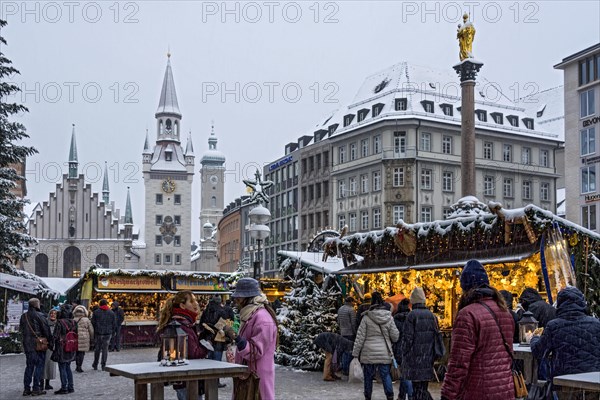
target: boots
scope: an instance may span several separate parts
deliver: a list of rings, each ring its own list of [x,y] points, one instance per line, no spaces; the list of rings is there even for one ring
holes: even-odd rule
[[[44,389],[47,390],[51,390],[54,388],[50,385],[50,381],[51,380],[48,379],[44,380],[45,385]]]

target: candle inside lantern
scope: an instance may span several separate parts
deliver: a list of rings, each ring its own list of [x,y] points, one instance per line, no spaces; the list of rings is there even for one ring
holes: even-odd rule
[[[171,349],[169,360],[171,361],[176,360],[176,351],[174,348],[172,351]]]

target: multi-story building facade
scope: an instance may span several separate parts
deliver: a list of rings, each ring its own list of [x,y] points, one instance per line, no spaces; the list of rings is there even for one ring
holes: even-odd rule
[[[218,248],[219,272],[232,272],[237,270],[240,265],[245,266],[251,275],[253,258],[253,246],[248,229],[249,222],[248,218],[248,214],[253,206],[247,202],[249,196],[238,197],[226,207],[218,224],[218,236],[219,234]]]
[[[62,277],[67,278],[78,277],[86,272],[92,265],[97,264],[107,268],[138,268],[144,257],[132,248],[135,237],[130,197],[128,191],[125,215],[121,217],[120,212],[110,200],[110,192],[108,182],[108,172],[105,167],[102,194],[94,193],[90,184],[86,184],[84,174],[78,174],[78,159],[75,135],[75,128],[73,128],[69,153],[69,172],[63,176],[62,183],[56,185],[56,191],[50,194],[49,200],[35,206],[29,220],[29,234],[38,240],[33,254],[24,264],[25,270],[43,277]]]
[[[394,225],[401,219],[409,223],[430,221],[447,217],[461,196],[461,140],[461,106],[459,79],[450,71],[442,72],[406,63],[400,63],[366,78],[351,104],[343,107],[317,126],[314,131],[286,147],[285,156],[264,168],[266,177],[276,183],[271,190],[271,235],[265,248],[265,274],[276,271],[277,250],[304,249],[313,234],[329,225],[339,229],[348,224],[349,233],[372,230]],[[501,202],[505,207],[514,208],[533,203],[554,212],[556,205],[556,153],[562,144],[562,88],[555,88],[515,102],[508,100],[495,85],[481,77],[475,95],[476,151],[476,195],[480,200]],[[298,189],[297,208],[290,209],[290,191]],[[290,170],[298,180],[298,185],[287,186]],[[295,227],[299,232],[295,240],[293,220],[297,215],[299,222]],[[300,160],[300,168],[289,167],[291,160]]]
[[[158,107],[155,114],[156,122],[156,143],[151,149],[147,133],[142,157],[143,173],[145,189],[145,217],[146,267],[160,269],[174,269],[189,270],[191,266],[191,228],[192,184],[194,173],[194,155],[191,136],[188,137],[185,151],[181,145],[181,123],[182,115],[179,109],[169,55]]]
[[[591,230],[598,231],[600,224],[599,209],[600,194],[598,190],[598,176],[600,165],[600,149],[596,143],[600,126],[600,43],[565,58],[554,68],[564,70],[564,86],[565,144],[565,186],[566,218]]]

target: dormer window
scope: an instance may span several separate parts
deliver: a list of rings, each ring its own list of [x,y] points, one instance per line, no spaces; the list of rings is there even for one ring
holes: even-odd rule
[[[354,118],[354,114],[349,114],[345,116],[344,117],[344,127],[345,127],[351,124]]]
[[[458,106],[460,107],[456,107],[457,112],[461,112],[462,108],[463,107]]]
[[[166,151],[165,154],[165,160],[168,161],[172,161],[172,151]]]
[[[487,112],[484,110],[475,110],[475,114],[476,114],[478,120],[482,122],[487,122]]]
[[[372,116],[374,117],[378,116],[381,112],[383,108],[384,104],[380,103],[379,103],[372,106]]]
[[[424,99],[421,103],[426,113],[434,113],[434,105],[433,101],[425,100]]]
[[[542,117],[546,107],[546,105],[545,103],[542,107],[542,108],[539,109],[536,114],[537,118],[538,118]],[[600,66],[599,67],[600,69]]]
[[[403,111],[407,110],[407,99],[405,98],[398,98],[396,99],[395,100],[395,111]]]
[[[509,115],[508,117],[507,115],[507,119],[511,126],[516,127],[520,126],[519,125],[519,119],[517,116],[513,115]]]
[[[503,114],[498,112],[494,112],[490,114],[492,117],[495,123],[498,124],[502,125],[503,123]]]
[[[358,111],[358,117],[357,122],[362,122],[367,116],[369,112],[369,110],[367,109],[362,109]]]
[[[329,129],[329,135],[332,135],[337,129],[339,125],[340,124],[334,124],[330,126],[329,125],[328,131]]]
[[[532,118],[523,118],[522,120],[526,128],[532,130],[534,129],[534,122]]]
[[[441,104],[440,106],[445,116],[453,116],[453,107],[451,104],[443,103],[445,104]]]

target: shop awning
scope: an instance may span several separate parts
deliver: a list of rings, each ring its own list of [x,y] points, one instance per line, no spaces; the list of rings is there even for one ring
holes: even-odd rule
[[[61,294],[61,296],[65,296],[68,291],[72,288],[79,282],[80,278],[59,278],[43,277],[39,278],[51,289]]]
[[[163,290],[149,289],[100,289],[96,287],[93,289],[98,292],[107,293],[176,293],[176,291]]]
[[[295,251],[291,251],[279,250],[278,254],[293,260],[304,264],[316,271],[324,273],[337,273],[344,268],[343,260],[341,258],[334,256],[329,256],[326,261],[323,261],[323,252]],[[363,260],[363,256],[355,256],[359,262]]]
[[[0,287],[2,287],[20,292],[31,294],[36,294],[39,290],[40,283],[36,281],[16,276],[3,273],[0,273]]]

